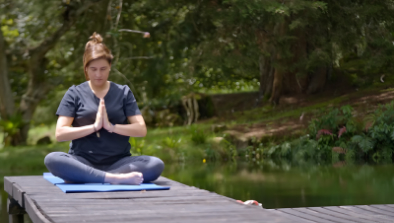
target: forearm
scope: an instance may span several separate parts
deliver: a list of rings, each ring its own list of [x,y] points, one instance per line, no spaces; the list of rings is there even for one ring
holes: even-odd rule
[[[147,132],[146,126],[142,124],[138,123],[134,123],[132,124],[118,124],[114,125],[114,127],[113,132],[121,135],[133,137],[142,137],[146,136]]]
[[[93,124],[90,125],[89,125],[78,127],[74,127],[66,126],[60,127],[56,129],[56,137],[57,141],[61,142],[62,141],[68,141],[84,137],[90,134],[95,132],[95,127],[94,129]]]

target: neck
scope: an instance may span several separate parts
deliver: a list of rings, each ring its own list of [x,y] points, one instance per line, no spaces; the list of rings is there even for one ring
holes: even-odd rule
[[[109,81],[105,82],[105,84],[98,86],[91,83],[93,82],[89,81],[88,82],[90,87],[94,92],[98,92],[107,90],[107,89],[109,85]]]

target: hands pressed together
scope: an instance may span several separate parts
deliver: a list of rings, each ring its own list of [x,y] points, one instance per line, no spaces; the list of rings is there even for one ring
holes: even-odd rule
[[[123,184],[140,185],[143,181],[143,174],[140,172],[129,172],[131,173],[119,174],[114,174],[106,173],[104,181],[107,182],[118,184]],[[103,128],[107,130],[107,131],[111,133],[114,131],[115,127],[112,123],[109,122],[107,113],[104,101],[104,99],[100,99],[100,101],[96,118],[94,125],[94,128],[98,137],[100,137],[98,131]]]
[[[115,127],[114,125],[109,122],[108,117],[107,111],[105,106],[104,99],[100,99],[100,102],[98,107],[98,111],[96,117],[95,123],[94,124],[94,128],[96,132],[103,128],[107,130],[107,131],[111,133],[114,131]],[[99,133],[97,136],[99,137]]]

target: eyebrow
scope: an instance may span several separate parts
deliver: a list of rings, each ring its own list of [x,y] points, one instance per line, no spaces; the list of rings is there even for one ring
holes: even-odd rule
[[[103,68],[107,68],[109,66],[102,66],[104,67],[100,67],[100,69]],[[90,66],[88,67],[91,68],[96,68],[98,67]]]

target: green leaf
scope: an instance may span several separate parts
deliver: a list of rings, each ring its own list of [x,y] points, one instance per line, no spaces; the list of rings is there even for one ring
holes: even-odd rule
[[[363,137],[359,135],[356,135],[352,137],[351,140],[352,143],[356,143],[357,144],[361,142],[363,138]]]

